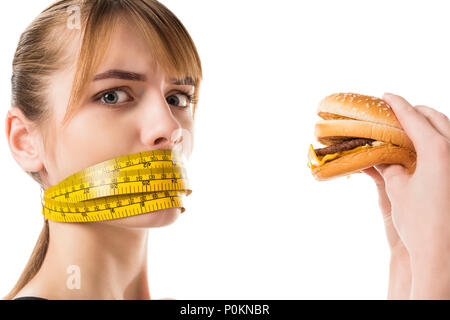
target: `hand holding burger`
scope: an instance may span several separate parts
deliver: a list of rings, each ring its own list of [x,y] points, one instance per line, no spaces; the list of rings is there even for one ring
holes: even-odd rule
[[[314,177],[318,180],[326,180],[359,172],[364,169],[384,163],[396,163],[404,165],[410,173],[414,173],[416,162],[416,155],[414,147],[389,105],[381,99],[375,97],[352,93],[340,93],[330,95],[323,99],[318,106],[318,114],[323,120],[317,122],[315,126],[315,135],[317,140],[326,147],[314,149],[311,144],[308,154],[308,164]]]
[[[326,111],[319,109],[324,120],[351,120],[371,122],[376,124],[358,124],[359,128],[371,125],[371,129],[357,131],[353,125],[337,132],[336,139],[332,130],[325,132],[316,126],[316,136],[328,146],[334,145],[338,148],[344,137],[349,137],[343,142],[359,139],[369,139],[382,142],[377,146],[374,142],[354,147],[361,142],[352,142],[347,150],[338,149],[323,152],[310,148],[310,165],[314,176],[320,181],[361,170],[373,178],[377,185],[379,196],[379,203],[383,213],[388,240],[391,250],[391,273],[389,291],[389,298],[438,299],[450,299],[450,122],[447,116],[431,108],[424,106],[413,107],[402,97],[390,94],[385,94],[382,102],[369,97],[375,104],[369,103],[369,107],[380,104],[381,110],[391,112],[377,119],[373,112],[368,115],[363,113],[362,108],[351,109],[353,114],[347,109],[346,114]],[[341,103],[345,104],[347,99],[354,101],[356,97],[348,93]],[[330,164],[340,159],[343,169]],[[380,145],[386,146],[380,158],[381,151],[374,151]],[[364,160],[360,155],[363,151],[369,158]],[[395,113],[395,120],[389,124],[387,118],[391,119]],[[341,110],[341,105],[330,110]],[[395,127],[401,131],[394,130],[388,127]],[[343,127],[343,122],[335,127]],[[324,158],[330,153],[329,160]],[[361,111],[358,117],[354,113]],[[379,125],[385,126],[379,130]],[[366,165],[373,162],[372,166]]]
[[[401,298],[426,299],[450,299],[450,121],[446,115],[426,106],[411,106],[406,100],[399,96],[386,93],[383,98],[391,106],[403,128],[412,141],[417,152],[417,163],[415,172],[411,175],[402,165],[388,164],[379,165],[363,171],[373,178],[377,185],[380,198],[380,205],[385,217],[386,230],[391,248],[392,256],[397,262],[391,263],[391,272],[397,273],[399,280],[397,284],[390,285],[390,289],[398,289],[402,290],[401,285],[408,289],[408,295],[402,294]],[[404,279],[410,274],[409,285]],[[404,260],[405,254],[401,251],[407,251],[408,259]]]

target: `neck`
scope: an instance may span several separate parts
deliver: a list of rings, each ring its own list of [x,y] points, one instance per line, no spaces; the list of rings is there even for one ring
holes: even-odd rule
[[[39,272],[33,280],[45,286],[45,291],[49,297],[57,295],[56,299],[115,299],[124,300],[133,299],[137,300],[150,298],[147,273],[147,254],[148,230],[127,228],[107,224],[99,222],[75,223],[60,223],[49,220],[49,247],[43,264]]]

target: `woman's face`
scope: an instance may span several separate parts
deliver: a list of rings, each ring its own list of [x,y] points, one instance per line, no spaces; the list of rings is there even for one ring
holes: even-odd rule
[[[46,171],[45,180],[50,185],[54,185],[70,175],[95,164],[123,155],[158,149],[173,149],[175,144],[186,138],[193,139],[193,118],[189,97],[194,91],[193,85],[182,85],[171,83],[171,77],[167,77],[152,59],[144,42],[133,30],[122,24],[112,36],[111,46],[93,81],[89,85],[85,100],[72,119],[62,126],[62,121],[65,114],[74,75],[74,64],[70,70],[63,70],[53,76],[50,88],[50,100],[53,113],[46,135],[46,144],[42,153],[43,160]],[[145,214],[101,222],[103,223],[129,227],[155,227],[170,224],[178,217],[181,208],[169,208]],[[131,73],[142,74],[138,78],[135,74],[131,79],[125,79]],[[189,133],[189,137],[181,136],[181,132]],[[191,140],[187,145],[193,145]]]

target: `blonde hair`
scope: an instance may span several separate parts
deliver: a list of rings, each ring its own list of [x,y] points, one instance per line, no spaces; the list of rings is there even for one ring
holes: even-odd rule
[[[92,80],[109,46],[112,33],[120,21],[125,21],[136,28],[136,32],[142,35],[148,44],[148,48],[167,75],[180,80],[190,77],[195,85],[193,104],[194,116],[197,106],[202,70],[200,59],[194,43],[184,26],[172,12],[157,0],[61,0],[52,4],[39,14],[21,35],[13,60],[12,85],[12,107],[18,107],[28,119],[45,131],[46,124],[50,119],[51,110],[48,106],[47,90],[52,74],[66,67],[75,54],[67,49],[76,35],[80,36],[80,42],[73,85],[63,123],[67,123],[79,107],[87,86]],[[44,219],[44,226],[25,268],[14,287],[3,299],[11,299],[37,274],[45,258],[49,241],[49,232],[48,221]],[[79,12],[80,22],[80,29],[67,28],[70,11],[75,8]],[[40,173],[29,173],[38,183],[42,186]]]

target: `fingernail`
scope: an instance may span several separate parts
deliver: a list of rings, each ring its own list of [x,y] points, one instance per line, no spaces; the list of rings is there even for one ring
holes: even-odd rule
[[[394,94],[387,92],[386,93],[385,91],[384,96],[391,96]]]

